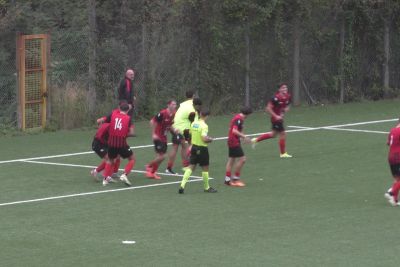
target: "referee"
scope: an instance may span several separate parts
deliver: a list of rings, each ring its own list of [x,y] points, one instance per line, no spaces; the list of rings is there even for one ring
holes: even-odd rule
[[[209,186],[209,160],[208,143],[212,142],[212,138],[208,136],[208,126],[205,122],[210,114],[208,110],[203,109],[200,113],[200,118],[192,123],[190,128],[192,144],[191,152],[190,157],[190,163],[189,168],[187,168],[185,172],[178,192],[183,195],[185,186],[188,181],[190,176],[195,169],[196,165],[199,164],[202,169],[202,174],[204,185],[204,192],[212,193],[216,193],[218,191],[213,188]]]

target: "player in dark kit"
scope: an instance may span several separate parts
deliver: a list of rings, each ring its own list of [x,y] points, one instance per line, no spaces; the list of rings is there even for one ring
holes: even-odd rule
[[[248,115],[252,114],[252,109],[249,107],[243,107],[240,113],[234,116],[230,123],[230,125],[227,144],[228,144],[228,161],[226,165],[225,184],[231,186],[242,187],[246,185],[240,180],[240,176],[241,170],[246,160],[243,150],[241,146],[241,138],[245,140],[245,142],[250,142],[250,139],[243,133],[244,121]],[[231,175],[233,170],[234,176]]]
[[[400,204],[398,201],[398,197],[400,189],[400,119],[398,124],[393,128],[391,130],[388,137],[387,144],[389,145],[389,149],[388,160],[393,178],[394,178],[394,182],[391,188],[385,193],[385,197],[389,202],[393,206],[400,206]]]
[[[287,84],[283,83],[278,86],[278,91],[267,104],[266,111],[270,114],[271,118],[272,127],[272,131],[265,133],[258,137],[251,140],[254,148],[257,143],[263,140],[269,139],[274,137],[279,134],[280,158],[289,158],[293,157],[286,152],[286,134],[285,129],[283,123],[284,114],[289,111],[289,106],[291,102],[291,96],[288,92]]]
[[[126,138],[134,135],[133,131],[133,127],[131,127],[131,118],[127,114],[129,110],[129,106],[127,102],[121,100],[119,108],[119,112],[115,111],[110,115],[109,115],[105,121],[106,123],[110,123],[109,127],[108,150],[108,160],[106,164],[105,169],[103,173],[103,185],[106,185],[114,180],[111,177],[112,172],[115,159],[119,156],[123,158],[128,158],[129,161],[125,167],[124,173],[120,176],[120,180],[124,182],[126,185],[130,186],[131,184],[127,177],[127,176],[131,171],[135,163],[135,159],[132,151],[127,143]]]
[[[167,149],[167,133],[171,131],[171,126],[172,126],[177,104],[175,100],[170,100],[167,105],[167,108],[162,110],[156,115],[152,119],[150,122],[152,129],[152,137],[155,149],[156,154],[156,158],[150,162],[146,166],[146,176],[149,178],[158,179],[162,179],[157,174],[158,167],[165,158]]]

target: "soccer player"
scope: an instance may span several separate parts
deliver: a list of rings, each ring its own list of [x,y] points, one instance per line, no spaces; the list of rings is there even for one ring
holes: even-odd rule
[[[241,144],[240,138],[244,139],[245,142],[251,142],[250,138],[243,133],[244,121],[252,112],[251,107],[242,107],[240,113],[234,116],[230,123],[230,125],[227,144],[228,144],[229,155],[228,156],[228,161],[226,165],[225,184],[231,186],[242,187],[246,185],[240,180],[240,176],[241,170],[246,160]],[[233,168],[234,170],[234,176],[231,175]]]
[[[261,141],[272,138],[279,134],[280,158],[289,158],[293,157],[286,152],[286,134],[285,129],[283,123],[284,114],[289,111],[289,106],[291,102],[291,96],[288,92],[288,88],[286,83],[283,83],[278,86],[278,91],[267,104],[266,108],[266,112],[270,113],[272,126],[272,131],[263,134],[256,138],[251,139],[252,145],[253,143],[253,149],[257,143]]]
[[[149,178],[158,179],[162,179],[156,173],[160,164],[165,158],[165,154],[167,150],[167,133],[171,130],[171,126],[173,122],[177,104],[175,100],[170,100],[167,105],[167,108],[161,110],[158,114],[154,116],[150,122],[152,129],[152,137],[155,149],[156,154],[156,158],[150,162],[146,166],[146,176]]]
[[[200,110],[202,103],[199,98],[193,98],[194,93],[191,91],[187,91],[186,94],[187,100],[181,103],[175,114],[173,126],[172,127],[176,133],[176,136],[173,137],[173,143],[182,146],[181,151],[182,163],[183,167],[187,167],[189,165],[188,154],[188,144],[190,141],[190,137],[189,130],[192,122],[198,119],[198,115],[196,111]],[[167,172],[174,173],[172,170],[173,163],[174,162],[170,160],[167,168]],[[169,158],[174,160],[174,157]]]
[[[127,177],[127,176],[131,171],[134,166],[135,162],[135,158],[131,149],[127,143],[126,138],[134,135],[133,128],[131,125],[131,119],[128,113],[130,108],[126,101],[120,101],[119,112],[114,111],[111,115],[108,116],[105,122],[110,123],[109,127],[108,150],[108,159],[106,163],[105,169],[103,173],[103,186],[107,185],[110,182],[114,181],[111,176],[115,160],[119,155],[123,158],[128,158],[128,162],[125,168],[124,173],[120,176],[120,180],[124,182],[126,185],[130,186],[131,184]]]
[[[388,137],[387,144],[389,148],[388,160],[393,178],[394,178],[394,182],[391,188],[385,193],[385,197],[392,206],[400,206],[400,204],[398,201],[398,197],[400,189],[400,119],[398,123],[394,128],[391,129]]]
[[[188,181],[190,176],[195,169],[196,165],[199,164],[202,169],[202,174],[204,185],[204,192],[212,193],[216,193],[218,191],[213,188],[209,186],[209,160],[208,143],[212,142],[212,138],[208,136],[208,125],[205,123],[209,115],[209,110],[202,110],[200,113],[200,119],[193,122],[190,129],[191,135],[192,144],[190,158],[190,164],[185,172],[178,192],[183,195],[185,186]]]

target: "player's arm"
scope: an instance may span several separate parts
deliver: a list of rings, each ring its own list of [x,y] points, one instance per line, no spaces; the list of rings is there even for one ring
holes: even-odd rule
[[[99,125],[103,123],[110,123],[111,121],[111,116],[112,114],[107,115],[109,116],[104,116],[96,120],[97,124],[99,124]]]
[[[134,124],[131,124],[130,120],[129,123],[129,131],[127,136],[130,137],[134,137],[136,136],[135,129],[135,128]]]
[[[191,123],[193,123],[195,119],[196,115],[196,112],[191,112],[190,114],[189,112],[188,119],[190,122]]]
[[[287,103],[287,105],[284,110],[285,113],[289,111],[290,110],[291,98],[290,96]]]
[[[387,145],[390,146],[391,145],[391,141],[393,137],[392,138],[392,133],[390,132],[387,139]]]
[[[211,143],[213,140],[213,138],[209,136],[208,135],[208,127],[204,129],[203,128],[201,136],[203,141],[203,142],[207,143]]]
[[[269,101],[266,107],[265,111],[271,115],[271,116],[277,120],[281,120],[282,118],[283,117],[277,114],[273,111],[274,103],[274,99],[270,101]]]
[[[157,140],[160,139],[158,135],[156,134],[156,130],[157,124],[161,123],[163,119],[163,117],[162,113],[158,113],[158,114],[154,116],[150,122],[152,129],[152,138],[153,140]]]
[[[252,140],[244,134],[245,133],[240,132],[236,126],[232,129],[232,133],[237,136],[241,138],[246,142],[248,143]]]

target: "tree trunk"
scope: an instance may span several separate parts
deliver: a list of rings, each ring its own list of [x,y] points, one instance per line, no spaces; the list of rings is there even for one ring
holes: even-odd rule
[[[294,105],[299,105],[300,103],[300,50],[300,40],[301,36],[299,26],[299,18],[296,18],[294,22],[293,31],[294,45],[293,66],[293,101]]]
[[[248,25],[246,25],[245,34],[246,54],[245,61],[245,104],[246,106],[250,106],[250,76],[249,78],[250,72],[250,44],[249,29]]]
[[[89,83],[88,102],[89,112],[92,114],[95,108],[96,98],[96,54],[97,31],[96,26],[96,0],[88,0],[88,6],[89,28],[89,76],[88,74]]]
[[[340,38],[340,42],[339,61],[339,86],[340,92],[339,103],[344,103],[345,88],[344,87],[344,58],[345,38],[345,18],[344,13],[341,19]]]
[[[389,85],[390,77],[389,70],[390,50],[390,20],[387,16],[384,20],[384,54],[383,75],[383,83],[384,91],[386,96],[388,95],[389,91],[390,83]]]

